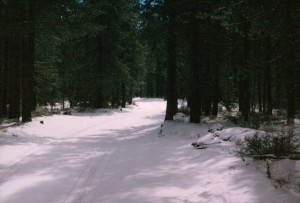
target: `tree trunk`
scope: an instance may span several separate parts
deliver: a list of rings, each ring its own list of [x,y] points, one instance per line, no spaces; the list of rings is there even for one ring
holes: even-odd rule
[[[171,4],[168,0],[167,3],[167,7],[169,11],[169,16],[168,29],[167,50],[167,103],[165,120],[173,120],[173,116],[177,113],[178,108],[177,99],[177,77],[176,56],[176,38],[175,33],[176,29],[174,20],[175,16],[174,11],[171,10]]]
[[[22,51],[22,122],[26,122],[31,121],[31,116],[33,93],[33,85],[34,63],[34,56],[35,34],[35,6],[34,1],[31,1],[28,8],[28,20],[26,19],[24,20],[30,23],[26,24],[25,25],[25,31],[22,36],[21,53]],[[26,10],[26,8],[24,8],[24,15]]]
[[[127,102],[130,106],[131,105],[133,104],[133,100],[132,96],[133,98],[133,93],[132,86],[129,87],[129,92],[127,98]]]
[[[29,68],[30,73],[29,84],[29,91],[30,99],[31,111],[34,111],[35,110],[37,105],[35,88],[35,43],[36,33],[35,29],[36,21],[35,8],[36,10],[36,0],[31,0],[31,2],[29,5],[29,22],[31,22],[30,25],[28,43],[29,47],[28,47],[30,55],[29,64],[30,70]]]
[[[250,48],[250,37],[249,39],[250,22],[249,24],[248,22],[244,24],[244,50],[243,65],[242,63],[243,68],[242,77],[240,83],[241,81],[240,94],[241,99],[240,97],[242,107],[241,111],[245,121],[247,121],[249,117],[250,107],[250,87],[249,68]]]
[[[4,47],[3,64],[3,74],[2,97],[2,106],[0,108],[2,109],[2,113],[3,115],[7,115],[7,111],[8,97],[8,63],[8,44],[7,37],[5,37]]]
[[[163,96],[162,90],[163,88],[162,71],[162,64],[160,60],[161,55],[160,57],[157,53],[156,56],[156,97],[159,98]]]
[[[218,64],[215,68],[214,78],[213,83],[213,101],[212,114],[213,116],[217,116],[218,112],[219,93],[219,67]]]
[[[267,102],[267,89],[266,82],[266,78],[264,78],[263,87],[263,93],[262,97],[263,95],[262,102],[262,107],[263,113],[266,113],[266,109],[268,108],[266,108],[267,104],[266,106]]]
[[[200,79],[200,67],[199,56],[200,52],[199,45],[199,27],[198,29],[199,24],[197,19],[196,18],[197,10],[196,8],[192,11],[191,18],[191,23],[190,27],[191,31],[190,46],[191,53],[189,54],[191,55],[190,60],[191,58],[190,67],[190,73],[191,77],[190,84],[191,89],[189,102],[190,108],[190,122],[193,123],[200,123],[201,107],[201,102]]]
[[[9,8],[9,33],[11,33],[9,37],[9,51],[8,57],[9,79],[9,119],[19,119],[20,115],[20,28],[19,26],[22,14],[20,11],[20,7],[16,0],[12,0],[8,2]]]
[[[3,90],[4,82],[3,80],[4,76],[4,44],[3,35],[0,34],[0,116],[4,115],[3,111],[2,107],[3,109],[3,104],[5,101],[3,99],[3,92],[4,94]],[[0,15],[0,25],[2,25],[2,15]],[[0,12],[2,12],[2,9],[0,9]]]
[[[205,99],[202,103],[202,111],[203,111],[205,116],[210,116],[212,111],[212,100],[210,95],[205,95]]]
[[[29,68],[30,69],[28,58],[29,60],[28,45],[28,33],[22,35],[21,46],[22,59],[21,72],[22,73],[21,80],[21,85],[22,93],[21,91],[22,101],[22,122],[26,122],[31,121],[31,100],[29,92],[30,74]]]
[[[257,77],[258,77],[257,84],[257,90],[258,104],[259,112],[262,112],[263,111],[262,104],[262,79],[260,73],[259,73]]]
[[[148,71],[147,78],[147,98],[153,98],[154,94],[153,79],[153,73],[149,72]]]
[[[123,80],[121,87],[122,85],[121,90],[122,88],[122,94],[121,92],[122,96],[120,97],[122,97],[121,100],[122,98],[121,104],[122,108],[125,108],[126,106],[126,85],[124,81]]]
[[[270,61],[272,57],[271,54],[271,47],[272,49],[271,42],[271,36],[269,35],[267,35],[266,40],[266,54],[265,58],[266,62],[265,72],[264,76],[265,75],[266,91],[266,114],[268,115],[272,115],[273,106],[272,97],[272,82],[271,69],[271,65],[269,61]]]
[[[0,29],[1,29],[0,34],[0,116],[6,115],[7,93],[7,52],[8,54],[7,47],[7,18],[8,12],[4,2],[0,1]]]
[[[286,94],[287,102],[287,118],[289,123],[294,123],[295,113],[295,77],[297,65],[296,60],[296,50],[295,45],[297,42],[296,32],[295,27],[297,27],[296,24],[295,20],[294,15],[296,15],[297,4],[296,0],[285,0],[285,10],[286,14],[285,21],[286,29],[284,29],[285,31],[285,38],[287,47],[285,48],[289,51],[287,55],[285,63],[286,63],[286,80],[285,78],[286,84],[286,90],[287,96]]]

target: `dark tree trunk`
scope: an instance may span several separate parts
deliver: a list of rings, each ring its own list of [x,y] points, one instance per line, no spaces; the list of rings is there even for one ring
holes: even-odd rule
[[[258,104],[259,112],[262,112],[263,111],[262,104],[262,79],[260,73],[259,73],[257,77],[258,77],[257,84],[257,90]]]
[[[160,57],[157,53],[156,58],[156,97],[159,98],[163,96],[162,90],[163,88],[162,70],[162,64],[160,60],[161,55]]]
[[[239,112],[241,112],[242,114],[244,107],[244,101],[243,94],[244,89],[243,84],[244,86],[243,81],[243,73],[239,73],[238,86],[238,98],[239,108]]]
[[[212,101],[211,96],[205,95],[205,100],[201,103],[203,104],[202,108],[203,107],[202,111],[203,111],[205,116],[210,116],[212,111]]]
[[[31,100],[29,90],[30,84],[29,86],[30,80],[30,73],[29,68],[30,70],[29,61],[30,54],[28,51],[28,33],[22,35],[21,46],[22,60],[21,71],[22,75],[21,79],[22,85],[21,84],[22,93],[21,91],[22,101],[22,122],[26,122],[31,121]]]
[[[31,0],[31,2],[29,5],[29,22],[31,22],[30,24],[28,44],[29,42],[29,49],[30,57],[29,62],[30,70],[29,68],[30,73],[29,86],[29,93],[31,101],[30,102],[31,107],[30,107],[32,112],[33,111],[35,110],[37,105],[35,88],[35,46],[36,30],[35,32],[36,18],[35,12],[36,8],[36,0]]]
[[[177,113],[178,108],[177,99],[177,77],[176,56],[176,36],[175,34],[176,28],[174,20],[175,16],[174,11],[173,12],[171,8],[172,3],[168,1],[167,2],[167,7],[169,10],[169,16],[168,29],[167,50],[167,103],[165,120],[173,120],[173,116]]]
[[[266,64],[264,78],[265,78],[266,102],[266,114],[271,115],[272,115],[273,106],[272,97],[272,82],[271,69],[271,65],[269,61],[270,61],[272,56],[271,55],[271,38],[269,34],[266,38],[266,54],[265,58],[267,63]]]
[[[115,95],[112,95],[111,98],[111,107],[115,107],[116,105],[116,99]]]
[[[3,99],[3,95],[4,91],[3,93],[4,79],[3,81],[4,75],[4,44],[3,35],[0,34],[0,116],[4,115],[3,108],[2,110],[3,106],[3,102],[4,104],[5,102]],[[1,26],[3,22],[2,21],[2,15],[0,15],[0,24]],[[0,7],[0,12],[2,12],[2,10]]]
[[[215,85],[214,88],[213,99],[213,103],[212,112],[211,112],[213,116],[217,116],[218,115],[218,111],[219,95],[219,86],[218,82],[219,80],[220,79],[216,79],[215,83],[217,83],[217,84],[213,84]],[[217,72],[216,74],[218,74]]]
[[[132,98],[133,100],[132,96],[133,98],[133,91],[132,86],[129,86],[128,90],[129,88],[127,98],[127,103],[130,105],[132,105],[133,101]]]
[[[249,23],[245,23],[244,26],[244,53],[243,62],[242,67],[243,65],[243,70],[240,82],[240,103],[242,106],[241,111],[245,121],[247,121],[249,117],[250,107],[250,87],[249,68],[250,48],[250,40],[249,35],[250,25]]]
[[[121,84],[122,88],[121,86],[122,91],[121,95],[122,99],[121,104],[122,108],[125,108],[126,106],[126,86],[125,82],[122,82],[122,86]]]
[[[154,78],[153,79],[153,75],[152,73],[148,73],[147,76],[147,98],[153,98],[154,94],[153,80]]]
[[[116,94],[116,104],[118,107],[121,106],[121,102],[120,93],[119,91],[121,90],[118,90]]]
[[[294,15],[296,15],[297,4],[297,0],[285,0],[285,4],[286,20],[285,24],[286,26],[285,33],[285,37],[287,48],[286,46],[287,51],[289,48],[289,51],[287,55],[285,63],[286,63],[286,90],[287,96],[286,94],[287,102],[287,118],[289,123],[293,123],[294,122],[295,114],[295,92],[296,88],[295,81],[296,68],[297,68],[296,58],[297,58],[295,45],[297,42],[296,31],[295,27],[297,27]]]
[[[200,121],[201,109],[201,101],[200,80],[200,67],[199,56],[200,52],[199,45],[199,30],[198,26],[199,24],[197,19],[196,18],[197,10],[196,8],[192,11],[191,18],[191,23],[190,27],[191,31],[190,46],[191,53],[189,54],[191,55],[190,60],[191,58],[190,67],[190,76],[191,74],[190,87],[191,87],[189,103],[190,109],[190,122],[193,123],[199,123]]]
[[[34,56],[35,34],[35,5],[33,0],[32,0],[29,5],[28,10],[28,21],[27,19],[25,20],[29,23],[24,25],[26,26],[22,37],[21,51],[22,53],[22,122],[26,122],[31,121],[31,114],[33,103],[33,85],[34,63]],[[26,10],[26,8],[24,8],[24,15]]]
[[[267,97],[267,91],[266,80],[264,77],[263,88],[263,92],[262,105],[262,109],[264,113],[266,113],[266,109]]]
[[[99,83],[97,89],[97,90],[94,96],[96,97],[95,105],[93,105],[97,108],[102,108],[104,107],[103,102],[103,91]]]
[[[4,47],[3,64],[3,75],[2,98],[2,106],[0,108],[2,109],[2,113],[3,115],[7,115],[7,111],[8,97],[8,44],[7,37],[5,37]]]
[[[6,89],[7,83],[7,62],[6,64],[7,58],[7,52],[8,54],[7,47],[7,18],[8,12],[4,2],[1,1],[0,4],[0,116],[6,115],[7,94],[7,87]]]
[[[9,32],[11,33],[9,37],[8,63],[9,75],[9,119],[19,119],[20,115],[20,99],[21,95],[20,90],[20,27],[19,27],[21,19],[20,18],[22,15],[20,8],[16,0],[12,0],[8,2],[9,8]]]
[[[219,93],[219,67],[218,64],[215,68],[214,78],[213,83],[213,101],[212,114],[213,116],[217,116],[218,112]]]

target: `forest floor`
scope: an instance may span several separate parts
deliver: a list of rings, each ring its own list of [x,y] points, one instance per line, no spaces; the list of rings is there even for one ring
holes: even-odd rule
[[[267,179],[265,171],[262,164],[251,159],[243,159],[235,155],[233,142],[226,142],[219,138],[212,138],[207,129],[214,123],[189,124],[181,120],[163,123],[166,103],[160,99],[139,99],[135,100],[136,105],[120,110],[101,109],[91,113],[73,113],[73,115],[57,115],[42,117],[35,117],[32,122],[23,125],[5,128],[0,131],[0,203],[7,203],[143,203],[197,203],[201,202],[218,203],[241,203],[245,202],[254,203],[270,202],[275,203],[299,203],[300,193],[294,188],[277,187],[273,180]],[[226,121],[222,121],[225,128],[220,133],[219,137],[236,134],[248,133],[252,130],[232,126]],[[205,149],[194,149],[190,143],[197,141],[198,137],[204,141],[210,140],[213,144]],[[296,161],[291,164],[300,171],[300,163]],[[294,178],[299,178],[297,172]]]

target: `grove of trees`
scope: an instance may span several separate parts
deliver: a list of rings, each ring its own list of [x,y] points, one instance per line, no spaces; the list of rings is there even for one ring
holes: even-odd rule
[[[266,115],[272,115],[275,109],[283,110],[288,120],[293,121],[300,108],[299,23],[300,13],[299,0],[270,0],[266,1],[252,0],[141,0],[53,0],[49,1],[37,0],[0,0],[0,116],[16,119],[22,118],[23,123],[31,120],[31,112],[35,110],[36,106],[68,100],[71,105],[96,108],[121,106],[125,107],[126,103],[131,103],[134,96],[161,97],[167,99],[166,120],[171,120],[178,109],[177,98],[187,98],[191,122],[199,123],[201,115],[217,115],[220,102],[230,110],[236,103],[244,119],[248,120],[251,113],[256,110]]]

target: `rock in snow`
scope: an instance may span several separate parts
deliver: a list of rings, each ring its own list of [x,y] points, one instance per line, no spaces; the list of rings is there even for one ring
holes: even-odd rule
[[[180,112],[176,113],[173,117],[174,120],[185,120],[183,119],[187,116],[183,113]]]
[[[213,124],[213,125],[209,127],[208,132],[222,131],[221,130],[225,127],[223,125],[219,123],[217,123]]]

